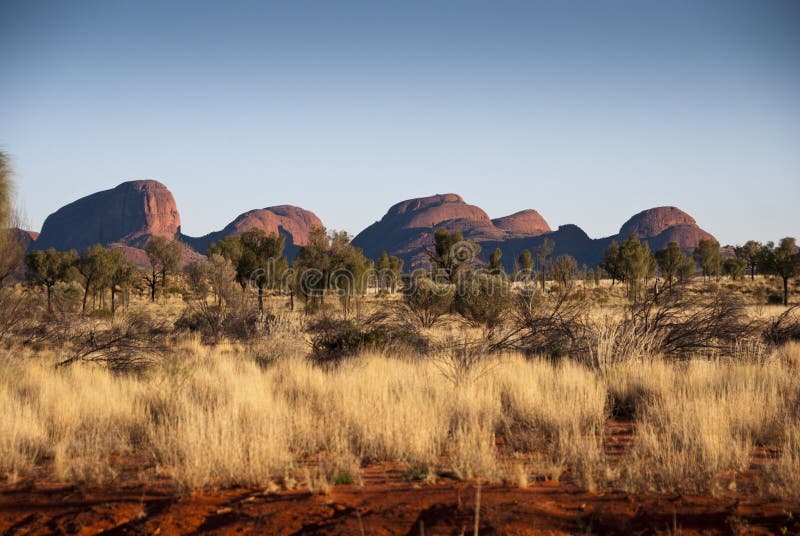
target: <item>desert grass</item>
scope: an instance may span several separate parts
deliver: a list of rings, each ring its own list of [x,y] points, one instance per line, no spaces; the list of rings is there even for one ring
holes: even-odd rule
[[[465,374],[448,374],[445,359],[365,353],[323,370],[301,356],[291,355],[264,363],[249,348],[235,344],[204,345],[191,336],[179,342],[161,363],[139,374],[121,374],[93,364],[54,369],[52,355],[26,355],[0,363],[0,473],[13,480],[43,469],[60,481],[101,484],[121,479],[118,459],[128,456],[140,462],[143,477],[166,474],[182,490],[241,486],[303,485],[318,492],[338,483],[360,483],[364,465],[385,462],[401,463],[414,478],[433,480],[439,475],[512,482],[523,487],[538,479],[568,480],[583,488],[621,487],[635,491],[725,492],[754,467],[752,460],[757,448],[776,453],[758,472],[760,491],[787,498],[800,489],[800,344],[788,345],[757,359],[698,359],[672,363],[652,354],[604,361],[604,366],[510,355],[480,356]],[[619,459],[609,459],[602,449],[609,419],[629,419],[636,432],[631,448]]]

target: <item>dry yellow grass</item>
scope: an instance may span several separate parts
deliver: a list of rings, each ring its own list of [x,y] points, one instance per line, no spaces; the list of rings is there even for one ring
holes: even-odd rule
[[[296,481],[318,491],[336,482],[359,482],[362,464],[387,461],[402,462],[422,478],[448,471],[463,479],[477,477],[525,485],[535,478],[569,478],[588,488],[608,485],[636,490],[717,490],[727,488],[748,468],[755,449],[767,444],[783,454],[761,474],[763,491],[783,497],[796,493],[800,471],[800,345],[788,345],[760,361],[700,360],[672,364],[653,356],[638,356],[593,369],[567,360],[559,363],[513,355],[485,357],[469,375],[454,379],[439,361],[365,354],[325,371],[298,357],[279,359],[264,369],[243,348],[228,343],[209,348],[190,338],[175,346],[173,355],[143,375],[118,375],[96,365],[54,370],[51,358],[27,356],[0,364],[0,471],[12,479],[30,472],[37,465],[49,462],[54,478],[76,482],[111,482],[117,477],[112,454],[131,454],[149,462],[186,490],[236,485],[267,486],[280,479],[289,487]],[[635,420],[636,436],[630,451],[620,460],[608,460],[602,449],[607,420],[613,410],[629,410]]]

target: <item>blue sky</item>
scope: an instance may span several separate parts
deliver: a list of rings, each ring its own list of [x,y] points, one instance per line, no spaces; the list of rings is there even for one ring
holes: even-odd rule
[[[186,234],[198,235],[219,229],[244,210],[291,203],[315,211],[329,227],[358,233],[401,199],[453,191],[497,217],[527,208],[538,209],[552,226],[575,222],[594,237],[610,235],[633,213],[657,205],[679,205],[724,244],[800,235],[800,2],[742,1],[443,1],[124,2],[0,1],[0,147],[13,158],[19,199],[31,228],[38,230],[48,213],[77,198],[137,177],[164,181],[176,197]]]

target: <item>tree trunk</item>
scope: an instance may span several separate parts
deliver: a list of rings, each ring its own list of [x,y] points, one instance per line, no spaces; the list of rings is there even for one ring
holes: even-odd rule
[[[48,313],[50,314],[52,313],[51,298],[52,288],[51,284],[46,286],[47,292],[47,305]]]
[[[115,290],[114,285],[111,285],[110,291],[111,293],[111,311],[112,317],[114,316],[115,312]]]
[[[258,304],[260,316],[264,317],[263,316],[263,287],[259,286],[258,289]]]
[[[784,306],[788,306],[788,282],[789,278],[787,277],[783,277],[783,302]]]
[[[151,288],[151,301],[155,303],[156,297],[156,293],[158,278],[157,276],[158,274],[154,268],[151,273],[150,290]]]
[[[86,315],[86,306],[89,292],[90,284],[89,280],[87,280],[85,285],[85,289],[82,304],[82,314]]]

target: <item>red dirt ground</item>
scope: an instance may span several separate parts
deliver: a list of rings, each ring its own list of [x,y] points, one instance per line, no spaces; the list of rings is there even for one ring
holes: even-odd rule
[[[259,489],[234,489],[188,496],[177,493],[167,480],[143,484],[125,477],[113,488],[76,487],[53,483],[41,478],[0,486],[0,532],[4,535],[69,534],[93,535],[186,534],[351,535],[474,535],[478,484],[441,477],[436,484],[409,483],[398,466],[376,464],[363,469],[363,485],[334,485],[327,494],[313,494],[305,490],[270,492]],[[800,505],[751,499],[745,494],[716,497],[677,495],[631,495],[621,491],[584,492],[568,482],[534,482],[525,489],[504,485],[483,485],[480,494],[479,535],[580,534],[800,534]],[[609,457],[620,456],[633,439],[632,428],[628,423],[609,423],[613,434],[607,435],[606,452]]]

